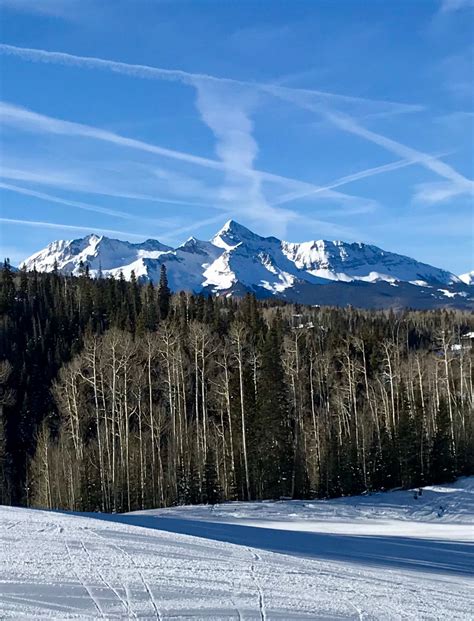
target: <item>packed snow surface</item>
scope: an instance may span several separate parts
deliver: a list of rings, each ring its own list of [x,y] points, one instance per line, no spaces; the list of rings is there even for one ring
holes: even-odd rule
[[[0,617],[16,619],[70,619],[107,618],[248,620],[337,619],[471,619],[474,608],[473,575],[474,478],[464,478],[453,484],[428,487],[417,498],[414,491],[399,491],[325,501],[236,502],[213,506],[184,507],[137,512],[125,515],[73,514],[6,507],[0,508]]]

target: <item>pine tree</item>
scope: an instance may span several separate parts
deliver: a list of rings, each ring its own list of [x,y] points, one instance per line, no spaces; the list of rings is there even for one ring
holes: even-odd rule
[[[12,370],[12,365],[7,361],[0,361],[0,504],[6,504],[10,502],[10,493],[11,461],[10,456],[7,450],[7,440],[5,424],[5,408],[13,405],[15,401],[14,391],[9,386],[9,380]]]
[[[274,322],[265,339],[262,350],[259,386],[256,414],[252,431],[252,461],[254,465],[257,497],[264,498],[277,498],[281,496],[288,496],[291,488],[292,438],[289,420],[289,412],[284,375],[281,359],[281,343],[279,339],[279,327],[278,322]]]
[[[28,297],[28,280],[27,271],[24,265],[20,270],[20,280],[18,294],[18,298],[20,302],[25,303]]]
[[[216,504],[222,501],[222,491],[218,480],[215,459],[215,455],[212,450],[208,450],[205,464],[204,475],[203,495],[203,499],[206,504]]]
[[[146,287],[144,303],[141,308],[140,317],[140,324],[144,330],[153,331],[156,329],[158,317],[157,314],[157,309],[155,297],[155,290],[152,282],[150,281]]]
[[[15,297],[15,288],[12,269],[8,258],[4,259],[0,282],[0,313],[9,313],[13,312]]]
[[[158,304],[161,320],[166,319],[168,315],[170,307],[171,293],[168,283],[167,272],[165,264],[163,263],[160,269],[160,276],[158,290]]]
[[[398,432],[398,439],[397,437],[400,459],[400,463],[401,483],[403,487],[409,488],[420,484],[420,463],[418,457],[418,441],[413,413],[411,412],[405,396],[403,394],[402,399]]]
[[[196,466],[195,459],[193,458],[190,465],[188,482],[186,488],[186,504],[197,504],[202,502],[201,487],[201,483],[199,474],[198,470]]]
[[[447,402],[445,398],[441,398],[436,420],[437,426],[432,447],[431,455],[432,459],[432,480],[439,483],[444,482],[449,482],[454,480],[456,472],[456,464],[452,449],[450,430],[450,422]]]

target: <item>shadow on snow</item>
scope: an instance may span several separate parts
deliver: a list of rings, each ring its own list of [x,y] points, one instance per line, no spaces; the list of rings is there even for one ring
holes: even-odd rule
[[[80,515],[90,517],[100,520],[147,528],[172,533],[187,535],[279,553],[315,559],[361,564],[388,568],[440,573],[453,573],[466,576],[474,576],[474,544],[466,542],[454,542],[406,537],[370,536],[320,533],[282,530],[270,528],[195,520],[142,515],[89,513]]]

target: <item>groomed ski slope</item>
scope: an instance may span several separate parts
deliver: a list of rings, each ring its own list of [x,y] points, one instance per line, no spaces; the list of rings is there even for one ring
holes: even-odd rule
[[[327,501],[292,501],[253,503],[228,503],[214,507],[187,507],[139,512],[126,515],[80,515],[5,507],[0,507],[0,618],[20,619],[129,619],[244,619],[248,620],[335,619],[473,619],[474,606],[473,580],[474,478],[464,478],[453,484],[426,488],[417,500],[413,492],[401,491]]]

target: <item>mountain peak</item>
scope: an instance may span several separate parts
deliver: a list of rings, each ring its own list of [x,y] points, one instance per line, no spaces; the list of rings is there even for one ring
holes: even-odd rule
[[[98,242],[105,238],[104,237],[103,235],[98,235],[94,233],[92,234],[90,234],[82,239],[86,240],[90,242]]]
[[[226,231],[239,230],[243,229],[244,230],[248,230],[248,229],[233,219],[229,219],[223,226],[220,231]]]
[[[265,239],[256,234],[249,229],[232,219],[229,219],[224,225],[216,234],[211,241],[214,245],[228,250],[237,246],[241,243],[244,242],[260,240]]]
[[[232,219],[229,219],[223,226],[216,235],[224,234],[226,233],[230,234],[249,235],[254,236],[255,234],[249,229],[243,225]]]

